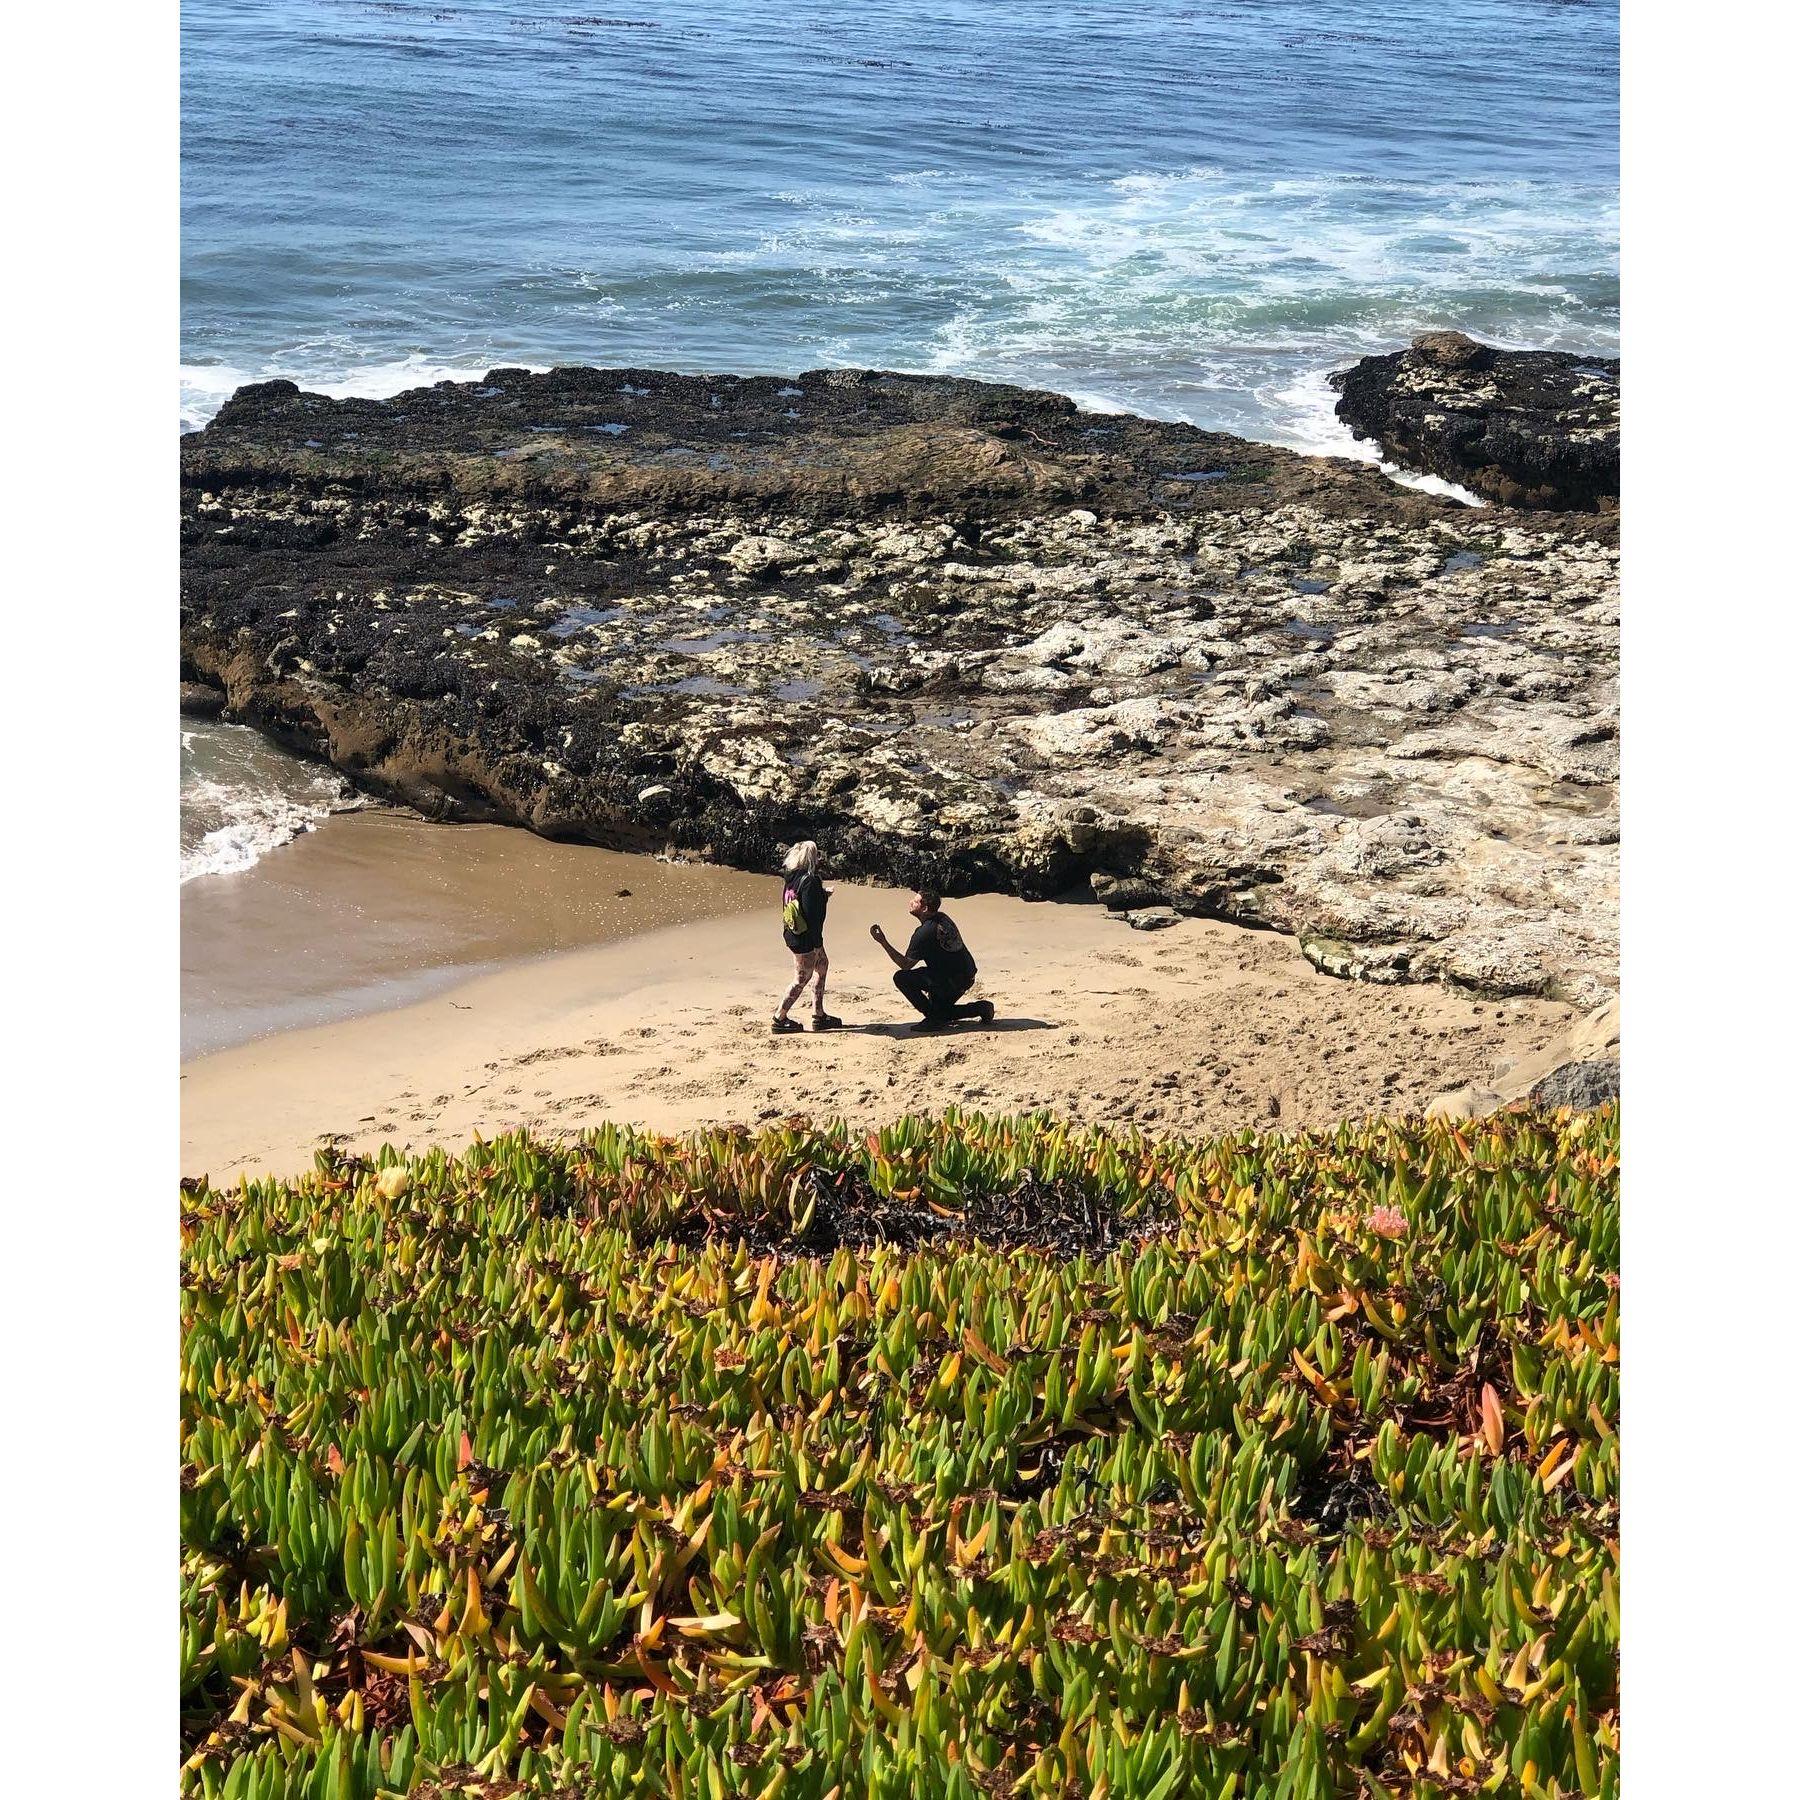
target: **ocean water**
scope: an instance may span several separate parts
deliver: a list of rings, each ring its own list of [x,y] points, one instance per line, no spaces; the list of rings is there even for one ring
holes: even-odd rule
[[[577,362],[769,373],[848,363],[1006,379],[1302,447],[1358,454],[1332,418],[1326,372],[1429,327],[1456,326],[1509,344],[1611,352],[1617,343],[1617,10],[1592,0],[1060,0],[707,0],[610,0],[607,15],[545,5],[328,0],[183,0],[183,423],[199,425],[238,382],[280,374],[335,393],[380,393],[496,365]]]
[[[281,375],[336,394],[380,394],[498,366],[582,362],[760,374],[855,364],[1010,380],[1303,448],[1370,457],[1333,418],[1328,372],[1431,327],[1456,326],[1507,344],[1611,352],[1617,343],[1617,10],[1582,0],[1106,0],[1092,4],[1027,0],[617,0],[616,16],[486,0],[183,0],[182,425],[197,428],[241,382]],[[328,814],[342,789],[236,728],[183,722],[183,878],[238,871]]]
[[[320,824],[329,814],[357,804],[350,786],[330,770],[292,757],[250,728],[218,720],[181,719],[180,855],[182,885],[203,876],[229,875],[250,868],[269,851]]]

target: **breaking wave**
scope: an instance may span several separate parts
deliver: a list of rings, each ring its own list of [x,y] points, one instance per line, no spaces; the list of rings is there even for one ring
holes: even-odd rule
[[[776,10],[665,0],[654,32],[560,13],[525,23],[516,8],[371,7],[362,0],[320,0],[305,9],[192,0],[184,8],[183,425],[200,425],[240,382],[282,375],[334,395],[382,395],[503,365],[591,364],[770,374],[846,364],[1007,380],[1294,447],[1358,453],[1320,423],[1317,384],[1327,372],[1431,328],[1455,327],[1501,344],[1614,354],[1618,341],[1617,8],[1468,0],[1447,33],[1438,0],[1259,0],[1255,6],[1007,8],[967,1],[859,8],[796,0]]]
[[[252,867],[275,849],[317,826],[332,813],[358,804],[353,792],[338,776],[288,756],[247,728],[220,722],[183,721],[180,817],[182,883],[204,876],[239,873]]]

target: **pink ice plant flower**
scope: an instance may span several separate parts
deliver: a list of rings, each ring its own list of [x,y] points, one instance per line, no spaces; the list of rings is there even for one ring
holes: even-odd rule
[[[1364,1223],[1371,1232],[1386,1239],[1396,1240],[1405,1236],[1408,1229],[1408,1222],[1403,1211],[1396,1206],[1378,1205],[1366,1215]]]

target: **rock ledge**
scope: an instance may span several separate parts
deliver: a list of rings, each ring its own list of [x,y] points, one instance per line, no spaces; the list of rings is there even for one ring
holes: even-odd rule
[[[561,838],[704,855],[773,870],[787,841],[815,836],[845,875],[1052,896],[1083,883],[1122,913],[1166,906],[1299,933],[1343,973],[1600,1002],[1616,989],[1616,527],[1606,516],[1475,510],[1397,487],[1364,463],[1307,457],[1166,422],[1082,413],[1061,397],[984,384],[841,370],[752,379],[582,368],[441,384],[383,400],[333,400],[278,382],[240,390],[205,431],[182,440],[182,676],[216,692],[226,715],[333,765],[363,788],[444,819],[498,819]]]

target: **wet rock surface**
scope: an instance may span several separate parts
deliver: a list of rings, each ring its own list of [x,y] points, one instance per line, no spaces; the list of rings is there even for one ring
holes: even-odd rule
[[[184,681],[180,685],[179,701],[182,717],[215,718],[222,716],[226,698],[218,688],[205,683]]]
[[[1081,412],[1059,397],[976,383],[839,371],[754,380],[582,369],[441,385],[381,401],[334,401],[276,382],[241,390],[204,432],[183,439],[183,677],[221,691],[228,713],[437,818],[507,820],[556,837],[701,854],[770,869],[788,840],[816,836],[843,874],[1047,896],[1084,884],[1120,912],[1160,905],[1280,928],[1344,953],[1344,973],[1599,1001],[1616,987],[1616,537],[1610,518],[1472,509],[1395,487],[1365,465],[1302,456],[1174,424]]]
[[[1335,412],[1357,437],[1377,441],[1386,457],[1409,468],[1441,477],[1506,506],[1594,511],[1616,505],[1619,492],[1619,362],[1566,353],[1501,351],[1456,332],[1422,333],[1407,350],[1367,358],[1331,379],[1342,395]]]

